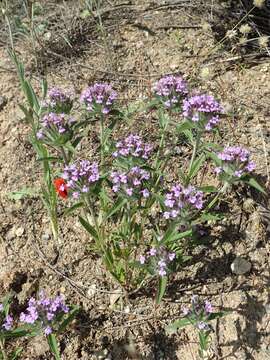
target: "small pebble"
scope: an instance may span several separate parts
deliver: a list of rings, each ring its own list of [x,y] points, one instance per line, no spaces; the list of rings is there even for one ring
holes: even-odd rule
[[[41,235],[43,236],[41,237],[42,241],[48,241],[50,239],[51,235],[47,232]]]
[[[21,237],[24,233],[25,229],[22,227],[20,227],[16,229],[15,233],[17,237]]]
[[[242,275],[249,272],[251,268],[251,263],[245,259],[241,257],[236,257],[232,264],[231,263],[231,268],[232,272],[238,275]]]

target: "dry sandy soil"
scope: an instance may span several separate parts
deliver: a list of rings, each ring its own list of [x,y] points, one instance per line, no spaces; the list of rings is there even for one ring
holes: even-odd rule
[[[60,291],[66,296],[68,302],[80,305],[82,309],[78,318],[65,334],[60,337],[61,356],[66,360],[106,358],[118,360],[131,359],[172,359],[190,360],[198,358],[195,332],[188,328],[170,336],[165,335],[164,326],[180,315],[182,305],[188,302],[194,292],[212,301],[216,308],[228,310],[228,315],[215,323],[209,355],[210,359],[266,360],[270,358],[269,335],[270,306],[269,293],[269,246],[267,229],[269,220],[268,199],[247,188],[240,188],[230,195],[224,206],[228,208],[226,219],[212,226],[210,243],[204,242],[194,250],[192,260],[172,279],[164,300],[160,307],[155,307],[151,288],[134,295],[127,301],[108,292],[118,289],[105,274],[101,264],[87,249],[89,239],[75,219],[60,216],[61,232],[58,261],[53,263],[55,256],[47,215],[39,198],[34,196],[15,201],[8,197],[9,193],[25,187],[38,188],[41,176],[40,168],[28,138],[29,128],[22,120],[18,104],[24,101],[15,70],[7,52],[8,40],[5,22],[1,23],[0,71],[1,75],[0,94],[5,98],[0,108],[0,220],[0,295],[14,291],[17,312],[24,306],[27,298],[42,288],[52,295]],[[153,1],[134,0],[125,2],[105,1],[101,5],[102,28],[97,18],[81,16],[84,6],[76,1],[41,1],[42,9],[35,22],[46,24],[41,43],[34,43],[34,51],[30,39],[16,36],[15,46],[26,67],[28,75],[37,89],[41,78],[46,76],[49,84],[74,88],[78,94],[86,85],[96,81],[110,81],[120,93],[122,102],[133,101],[149,94],[152,83],[162,75],[170,73],[181,73],[194,87],[211,92],[220,98],[228,113],[221,126],[224,144],[234,143],[249,147],[257,164],[258,179],[267,187],[269,183],[269,155],[270,63],[266,49],[260,49],[256,40],[239,46],[239,32],[231,41],[227,40],[218,48],[218,41],[246,14],[242,3],[226,1]],[[44,340],[40,338],[26,343],[22,359],[52,359]],[[240,276],[231,273],[230,265],[236,256],[242,256],[251,262],[252,266],[250,273]],[[155,124],[140,117],[136,122],[136,131],[151,138]],[[87,155],[91,156],[95,143],[94,137],[89,137],[84,146]],[[118,131],[122,134],[127,133],[134,124],[125,124]],[[246,19],[254,27],[250,37],[258,37],[257,25]],[[13,11],[23,18],[19,4]]]

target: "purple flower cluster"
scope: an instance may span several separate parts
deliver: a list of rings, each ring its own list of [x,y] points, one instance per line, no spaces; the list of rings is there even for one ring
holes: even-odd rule
[[[72,194],[73,198],[78,199],[82,193],[88,193],[91,185],[92,185],[100,179],[98,164],[94,162],[92,164],[87,160],[82,160],[77,163],[65,167],[62,177],[66,182],[67,188],[73,190]]]
[[[7,315],[3,324],[2,327],[3,328],[6,330],[10,330],[12,328],[13,322],[13,317],[11,315]]]
[[[192,207],[198,209],[202,209],[203,205],[203,191],[197,191],[194,186],[189,186],[186,188],[178,184],[172,187],[170,192],[165,195],[165,201],[164,203],[167,208],[163,215],[165,219],[176,218],[179,216],[182,210],[188,207]]]
[[[187,94],[188,93],[186,81],[181,77],[179,76],[168,75],[160,79],[154,86],[154,91],[162,100],[164,104],[167,108],[170,108],[177,104],[179,104]]]
[[[184,100],[183,105],[183,116],[198,124],[203,126],[208,131],[212,130],[220,121],[219,114],[222,114],[224,112],[223,108],[218,101],[215,100],[213,96],[205,94],[200,95],[196,95]]]
[[[104,83],[97,83],[92,86],[86,88],[81,94],[80,101],[85,104],[88,111],[95,111],[100,110],[104,114],[108,114],[110,111],[113,104],[117,97],[117,92],[113,90],[111,85]]]
[[[145,185],[145,181],[149,180],[150,176],[149,172],[137,166],[133,166],[128,172],[113,171],[110,176],[113,184],[112,190],[115,192],[122,190],[126,195],[131,196],[139,193],[145,198],[149,197],[149,192]]]
[[[60,109],[66,112],[66,111],[70,111],[72,107],[74,97],[74,93],[70,90],[64,90],[57,87],[52,87],[48,92],[48,99],[44,101],[43,105],[52,109]]]
[[[225,172],[231,171],[233,175],[237,177],[241,177],[244,173],[248,172],[252,172],[255,168],[255,163],[252,161],[250,161],[250,155],[249,151],[243,148],[237,146],[227,147],[221,152],[217,154],[218,158],[222,161],[222,165],[214,170],[219,174]]]
[[[209,330],[209,325],[204,321],[202,320],[206,320],[213,311],[213,308],[211,303],[207,300],[203,301],[199,299],[198,295],[193,295],[191,301],[191,305],[189,308],[185,307],[182,308],[183,315],[186,317],[192,316],[192,318],[194,317],[198,320],[196,324],[196,327],[200,330]]]
[[[13,317],[11,315],[7,315],[4,319],[4,322],[3,322],[1,327],[6,330],[10,330],[12,328],[13,322]],[[3,304],[0,304],[0,312],[4,311],[4,307]]]
[[[160,247],[158,248],[152,247],[146,254],[139,257],[139,261],[141,265],[147,264],[154,265],[155,269],[160,276],[166,276],[167,274],[168,269],[168,265],[175,259],[176,255],[174,252],[168,252],[164,247]]]
[[[125,157],[132,156],[137,158],[148,159],[151,152],[153,148],[153,146],[149,144],[143,142],[140,136],[131,134],[123,140],[116,143],[116,147],[117,149],[113,154],[114,157]]]
[[[69,131],[70,127],[75,120],[71,117],[69,117],[65,114],[63,113],[59,114],[51,112],[43,116],[41,123],[42,128],[37,132],[37,139],[41,139],[45,136],[43,135],[48,135],[50,138],[50,133],[46,133],[51,131],[53,132],[57,132],[60,136],[61,135]]]
[[[61,313],[68,313],[69,309],[65,304],[63,296],[58,296],[53,299],[49,298],[45,296],[44,292],[41,293],[38,300],[34,298],[30,298],[26,312],[21,313],[20,317],[20,321],[24,323],[30,324],[34,324],[36,321],[40,321],[44,330],[45,335],[49,335],[53,331],[52,324],[56,317]]]

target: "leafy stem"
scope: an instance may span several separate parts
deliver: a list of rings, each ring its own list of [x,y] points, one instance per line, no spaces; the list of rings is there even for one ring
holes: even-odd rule
[[[193,148],[191,160],[190,162],[188,175],[186,181],[186,186],[188,186],[192,177],[192,173],[194,164],[199,148],[201,137],[201,133],[202,132],[198,131],[196,137],[195,144],[194,142]]]
[[[64,161],[65,165],[68,165],[69,161],[68,157],[65,151],[63,146],[60,146],[60,151]]]

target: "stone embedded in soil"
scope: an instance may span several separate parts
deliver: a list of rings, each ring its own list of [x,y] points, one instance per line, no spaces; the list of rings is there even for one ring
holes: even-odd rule
[[[236,257],[232,264],[231,263],[231,268],[232,272],[238,275],[242,275],[249,272],[251,268],[251,263],[245,259],[241,257]]]
[[[51,235],[49,232],[45,232],[44,235],[43,233],[41,239],[44,241],[48,241],[50,239]]]
[[[15,232],[15,233],[17,237],[21,237],[24,233],[25,229],[22,227],[20,227],[16,229]]]

